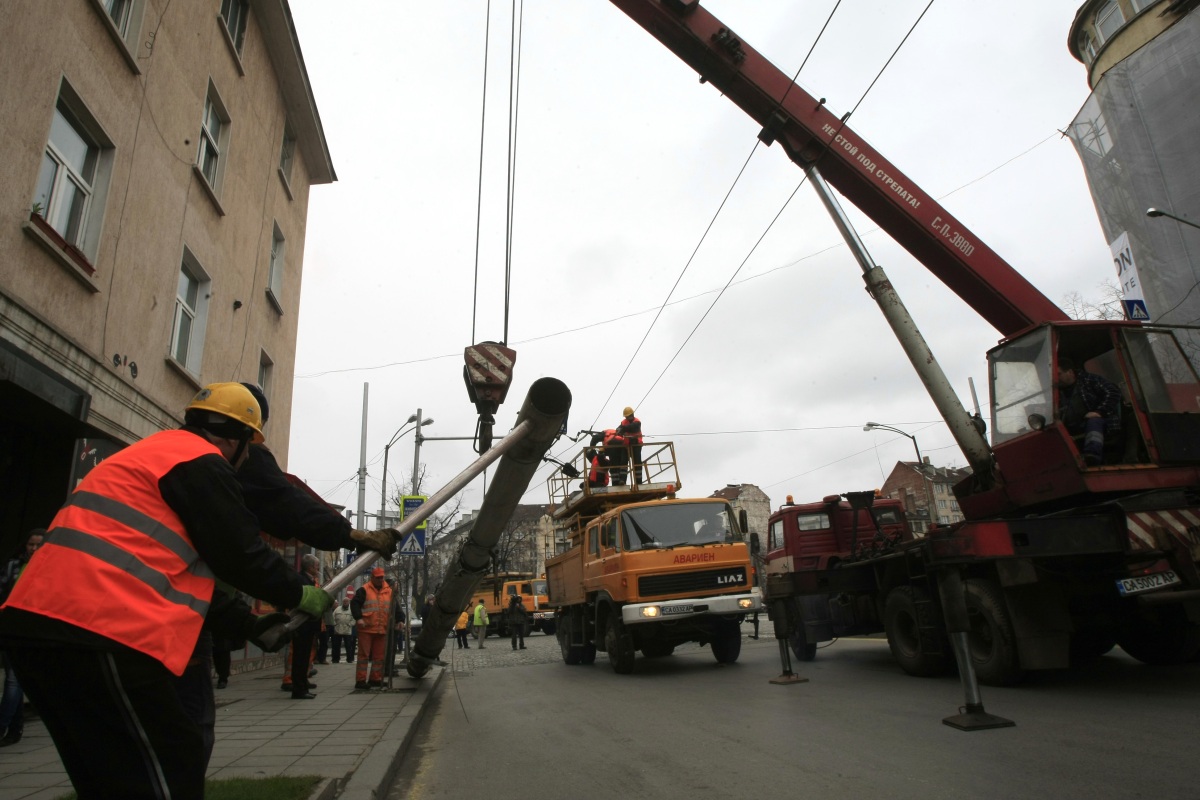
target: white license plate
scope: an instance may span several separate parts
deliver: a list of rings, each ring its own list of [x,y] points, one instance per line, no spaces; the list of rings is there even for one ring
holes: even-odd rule
[[[662,607],[662,614],[667,615],[689,613],[693,612],[694,605],[690,604],[679,604],[681,605],[665,606]]]
[[[1170,570],[1143,576],[1116,580],[1118,591],[1125,596],[1143,593],[1182,582],[1177,574]]]

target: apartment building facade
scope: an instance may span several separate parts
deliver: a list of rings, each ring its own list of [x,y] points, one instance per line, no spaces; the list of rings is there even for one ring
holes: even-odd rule
[[[285,464],[309,187],[337,180],[287,0],[64,0],[52,3],[23,1],[10,5],[0,49],[0,148],[0,388],[0,545],[9,546],[24,529],[46,525],[78,479],[105,456],[149,434],[181,424],[183,406],[206,383],[234,380],[258,382],[272,403],[267,441]]]

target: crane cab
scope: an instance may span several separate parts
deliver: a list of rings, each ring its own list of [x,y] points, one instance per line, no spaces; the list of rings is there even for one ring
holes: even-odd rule
[[[1046,512],[1079,505],[1083,494],[1091,494],[1090,502],[1138,491],[1193,488],[1200,484],[1200,382],[1193,361],[1200,352],[1200,329],[1106,320],[1046,323],[1007,339],[988,353],[991,388],[991,432],[998,479],[994,488],[980,490],[968,479],[954,489],[968,518],[1020,512]],[[1106,420],[1102,457],[1086,459],[1078,406],[1071,405],[1061,377],[1062,367],[1070,363],[1102,381],[1090,380],[1093,385],[1111,385],[1121,393],[1112,418]]]

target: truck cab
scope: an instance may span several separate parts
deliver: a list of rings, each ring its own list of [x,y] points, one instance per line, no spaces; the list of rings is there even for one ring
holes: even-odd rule
[[[840,636],[875,633],[884,630],[879,610],[861,594],[847,592],[855,588],[842,581],[860,581],[862,572],[838,572],[838,565],[868,557],[914,539],[901,500],[874,497],[872,492],[847,493],[848,502],[839,495],[830,495],[815,503],[794,504],[790,495],[786,503],[769,517],[766,562],[767,584],[766,601],[773,614],[782,613],[789,615],[789,641],[797,658],[808,661],[815,658],[817,644]]]

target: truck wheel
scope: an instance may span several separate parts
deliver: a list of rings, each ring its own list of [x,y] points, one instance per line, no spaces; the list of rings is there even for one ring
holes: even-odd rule
[[[556,628],[554,621],[549,621],[542,624],[542,630],[545,635],[550,636],[554,636]]]
[[[940,652],[931,652],[922,639],[919,613],[917,604],[928,601],[928,595],[921,588],[910,586],[899,586],[892,589],[886,597],[884,609],[884,627],[891,652],[904,671],[911,675],[922,677],[936,676],[946,672],[949,665],[948,648],[943,645]],[[940,628],[937,636],[941,639]]]
[[[610,618],[606,628],[605,640],[606,648],[612,668],[617,674],[628,674],[633,672],[635,656],[635,651],[625,631],[623,622],[615,618]]]
[[[582,647],[570,645],[570,641],[572,628],[571,622],[569,617],[564,617],[561,627],[559,628],[557,637],[564,663],[568,665],[576,665],[580,663]]]
[[[1176,665],[1188,662],[1200,652],[1200,627],[1188,620],[1186,612],[1182,606],[1160,607],[1135,619],[1133,625],[1118,638],[1118,643],[1129,655],[1148,665]]]
[[[810,662],[816,659],[817,644],[807,642],[806,630],[799,601],[793,601],[793,614],[789,615],[793,629],[789,634],[788,640],[795,657],[802,662]]]
[[[644,642],[641,649],[642,654],[647,658],[657,658],[669,656],[673,653],[675,646],[668,643],[660,641],[652,641],[650,642]]]
[[[731,664],[736,662],[740,654],[742,640],[740,627],[739,623],[716,618],[713,628],[713,638],[711,642],[712,651],[718,663],[725,664]]]
[[[1017,683],[1024,676],[1024,671],[1020,666],[1017,650],[1015,632],[999,587],[990,579],[969,578],[963,582],[970,629],[968,633],[968,649],[979,681],[985,685],[1005,686]]]

